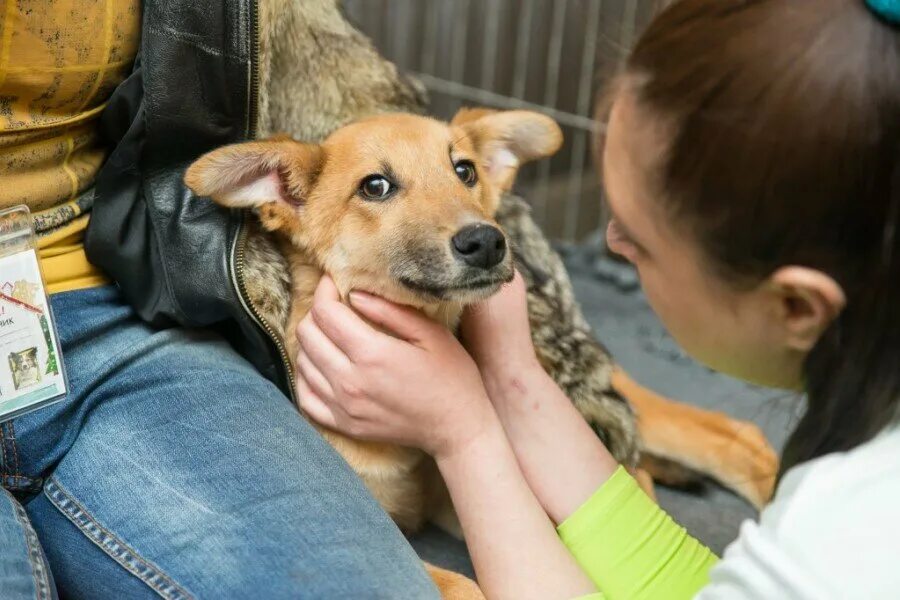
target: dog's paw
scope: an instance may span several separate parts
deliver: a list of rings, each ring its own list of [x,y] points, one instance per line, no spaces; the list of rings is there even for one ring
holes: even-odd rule
[[[426,570],[434,582],[440,593],[443,600],[484,600],[485,596],[475,582],[461,574],[437,567],[428,563],[425,563]]]

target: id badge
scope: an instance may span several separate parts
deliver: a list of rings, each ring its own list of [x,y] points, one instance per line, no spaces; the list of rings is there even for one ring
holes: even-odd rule
[[[67,392],[67,383],[56,328],[39,263],[30,211],[24,205],[0,211],[0,422],[4,421],[63,399]]]

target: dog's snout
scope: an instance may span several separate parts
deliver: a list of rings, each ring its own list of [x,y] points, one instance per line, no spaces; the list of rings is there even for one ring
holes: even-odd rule
[[[489,269],[502,262],[506,254],[506,242],[504,234],[498,228],[485,224],[477,224],[464,227],[452,237],[452,247],[457,257],[470,266],[485,269]]]

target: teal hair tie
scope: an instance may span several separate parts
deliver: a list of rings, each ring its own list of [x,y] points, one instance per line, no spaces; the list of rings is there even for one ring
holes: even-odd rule
[[[900,24],[900,0],[866,0],[866,3],[870,9],[885,20],[894,24]]]

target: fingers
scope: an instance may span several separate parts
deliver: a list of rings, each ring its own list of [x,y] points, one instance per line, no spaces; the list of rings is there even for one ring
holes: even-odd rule
[[[520,272],[516,269],[513,279],[502,286],[499,292],[485,301],[484,304],[488,306],[497,306],[505,308],[510,307],[526,306],[527,287],[523,278]]]
[[[314,303],[317,302],[333,301],[340,302],[341,299],[340,294],[333,280],[329,275],[326,274],[322,276],[314,294]]]
[[[307,316],[299,325],[297,331],[298,340],[303,351],[311,363],[315,365],[324,377],[330,382],[339,380],[350,371],[351,364],[350,360],[322,331],[314,319]]]
[[[352,361],[358,361],[363,352],[368,352],[381,341],[385,341],[387,337],[367,323],[355,312],[341,302],[337,289],[330,277],[324,276],[317,288],[310,316],[325,335]]]
[[[464,309],[461,321],[461,331],[463,338],[469,338],[473,333],[486,332],[495,327],[495,321],[504,322],[505,319],[511,319],[515,317],[512,307],[506,306],[502,299],[497,297],[506,291],[501,289],[498,295],[468,306]]]
[[[389,337],[366,322],[361,315],[397,338],[419,345],[429,337],[435,330],[444,331],[435,323],[413,308],[402,306],[363,292],[351,292],[350,302],[358,314],[340,302],[339,295],[332,280],[326,276],[318,286],[311,314],[316,323],[329,339],[352,361],[356,362],[366,355],[371,355],[374,348],[389,341]]]
[[[508,287],[518,288],[524,291],[527,287],[524,279],[517,268],[514,273],[513,281],[506,285],[510,286]]]
[[[298,375],[296,380],[300,409],[312,420],[322,425],[333,429],[337,427],[337,424],[335,416],[331,409],[311,390],[308,383],[302,376]]]
[[[340,303],[327,301],[314,305],[311,312],[311,317],[324,334],[332,341],[335,346],[354,362],[358,361],[363,354],[389,338],[368,324],[350,308]]]
[[[434,333],[436,329],[440,330],[439,326],[423,314],[413,308],[399,305],[367,293],[353,291],[350,295],[350,300],[352,307],[373,323],[399,338],[420,346]]]
[[[498,311],[502,314],[521,303],[526,293],[526,286],[523,278],[518,270],[515,270],[513,279],[510,282],[503,284],[499,291],[492,296],[477,303],[467,306],[464,313],[470,318],[477,318],[490,315],[492,311]]]
[[[333,388],[327,379],[315,365],[311,361],[304,351],[300,351],[296,363],[298,375],[302,377],[313,393],[322,398],[332,399],[334,396],[334,392]]]

